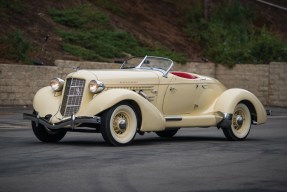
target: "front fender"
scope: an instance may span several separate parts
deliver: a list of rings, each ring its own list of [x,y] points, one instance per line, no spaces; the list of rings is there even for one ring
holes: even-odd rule
[[[50,86],[46,86],[48,87],[41,88],[35,95],[33,101],[33,108],[39,113],[40,117],[43,117],[48,114],[56,114],[59,109],[61,101],[61,97],[60,95],[58,96],[54,95],[57,94],[52,90]]]
[[[253,106],[255,110],[257,118],[257,123],[260,124],[265,123],[267,119],[266,111],[264,107],[257,97],[252,93],[248,91],[243,89],[233,88],[234,89],[229,89],[223,92],[219,97],[216,102],[214,109],[214,111],[219,111],[223,113],[228,113],[232,114],[234,110],[236,105],[241,102],[246,102],[246,101],[250,102]]]
[[[165,120],[163,116],[159,110],[152,104],[147,100],[138,94],[133,91],[124,89],[112,89],[103,92],[97,95],[90,101],[85,109],[82,113],[84,113],[80,115],[89,116],[91,116],[96,115],[122,101],[129,100],[131,100],[137,103],[141,111],[142,119],[142,124],[140,130],[143,131],[160,131],[165,129]]]

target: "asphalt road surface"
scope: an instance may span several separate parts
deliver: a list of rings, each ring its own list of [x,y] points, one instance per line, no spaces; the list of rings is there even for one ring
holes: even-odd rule
[[[123,147],[110,147],[105,144],[100,134],[89,133],[68,133],[60,143],[50,144],[39,142],[32,133],[29,122],[21,120],[21,113],[29,110],[5,108],[1,107],[0,116],[0,192],[35,192],[50,192],[54,191],[81,192],[89,191],[94,192],[131,192],[135,191],[140,192],[162,191],[167,192],[186,192],[190,191],[201,192],[232,192],[236,191],[245,192],[280,192],[287,191],[287,121],[286,110],[282,110],[286,114],[269,117],[266,124],[259,126],[254,126],[247,140],[240,142],[232,142],[225,140],[222,131],[215,128],[201,129],[181,129],[173,139],[162,139],[152,133],[136,137],[134,142],[131,146]]]

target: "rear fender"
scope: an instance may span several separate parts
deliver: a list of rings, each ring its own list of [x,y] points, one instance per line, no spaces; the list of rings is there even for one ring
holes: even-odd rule
[[[88,103],[87,107],[83,110],[81,115],[86,116],[91,116],[96,115],[110,108],[120,102],[130,100],[136,102],[141,112],[142,123],[140,129],[142,131],[160,131],[165,129],[165,120],[163,116],[159,110],[152,104],[147,100],[138,94],[133,91],[128,90],[124,89],[112,89],[103,92],[97,95]]]
[[[233,88],[235,89],[229,89],[223,92],[219,97],[216,102],[214,109],[214,111],[219,111],[226,114],[232,114],[234,110],[236,105],[241,102],[246,104],[252,112],[254,112],[257,124],[261,124],[266,122],[267,118],[266,113],[266,111],[264,107],[257,97],[255,95],[248,91],[243,89]]]

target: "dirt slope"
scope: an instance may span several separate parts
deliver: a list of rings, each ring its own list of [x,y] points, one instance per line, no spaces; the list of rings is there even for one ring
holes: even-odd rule
[[[176,51],[185,53],[191,59],[196,59],[198,56],[198,51],[196,48],[197,46],[192,44],[188,39],[184,32],[184,13],[176,7],[175,7],[174,3],[170,3],[165,1],[157,1],[157,2],[149,0],[147,1],[135,1],[135,4],[130,1],[113,0],[127,13],[127,17],[119,17],[115,15],[111,17],[113,20],[116,27],[124,29],[133,34],[140,39],[145,42],[153,46],[156,46],[160,43],[171,49]]]
[[[184,13],[190,5],[189,0],[181,0],[177,1],[165,0],[156,1],[152,0],[128,0],[124,1],[120,0],[110,0],[118,6],[125,12],[124,17],[116,14],[105,7],[99,7],[109,15],[113,25],[131,33],[146,44],[153,46],[163,45],[178,52],[183,52],[188,56],[189,60],[196,61],[201,61],[200,53],[201,51],[199,46],[192,43],[185,34],[184,29]],[[67,1],[47,0],[10,0],[11,3],[20,3],[19,10],[14,8],[0,7],[0,35],[6,34],[14,30],[19,29],[24,32],[25,36],[32,42],[35,49],[30,55],[30,57],[43,60],[46,65],[53,65],[54,59],[79,59],[64,52],[61,47],[62,39],[54,32],[57,29],[65,27],[54,22],[48,14],[49,9],[54,8],[66,8],[79,5],[90,2],[94,3],[98,0],[71,0]],[[243,0],[247,5],[255,8],[259,14],[257,22],[258,26],[266,25],[271,26],[274,31],[286,40],[287,38],[287,27],[286,22],[287,16],[287,12],[276,9],[253,1]],[[268,1],[278,3],[284,6],[287,4],[286,1],[278,0],[270,0]],[[0,63],[13,63],[13,60],[6,60],[0,57]],[[213,3],[216,3],[216,0],[209,0]],[[48,42],[44,41],[48,36]],[[1,0],[5,2],[9,0]]]

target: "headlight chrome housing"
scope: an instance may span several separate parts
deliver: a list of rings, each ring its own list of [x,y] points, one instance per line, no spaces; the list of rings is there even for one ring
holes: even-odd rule
[[[65,82],[63,79],[57,78],[55,78],[51,80],[50,85],[53,91],[58,92],[62,90]]]
[[[89,83],[89,88],[90,92],[94,93],[98,93],[104,90],[105,89],[105,85],[100,81],[96,80],[91,80]]]

